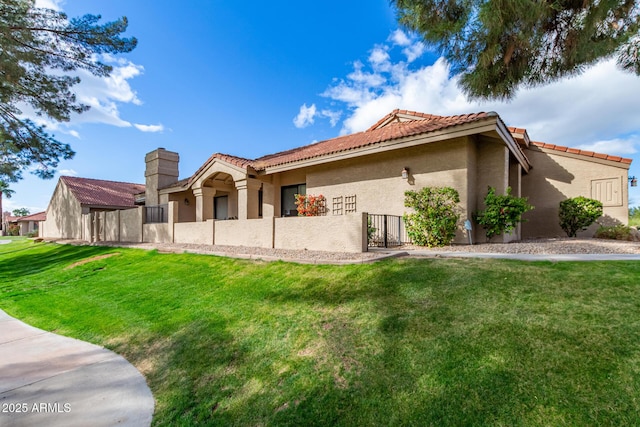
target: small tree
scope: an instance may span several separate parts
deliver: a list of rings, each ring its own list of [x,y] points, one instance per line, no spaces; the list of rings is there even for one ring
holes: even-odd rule
[[[13,216],[19,217],[26,216],[30,214],[30,210],[27,208],[18,208],[13,210]]]
[[[559,218],[561,228],[566,232],[568,237],[576,237],[577,232],[581,230],[585,230],[597,220],[603,213],[603,206],[601,202],[590,198],[580,196],[573,198],[567,199],[561,202],[559,206]]]
[[[447,245],[454,239],[460,217],[458,205],[459,201],[459,194],[455,189],[448,187],[426,187],[417,192],[410,190],[405,192],[405,206],[414,209],[414,213],[404,215],[403,218],[407,228],[407,232],[413,243],[422,246],[434,247]]]
[[[475,221],[485,229],[487,239],[491,239],[494,236],[509,232],[516,228],[518,223],[524,222],[522,215],[526,212],[535,208],[527,203],[527,198],[523,197],[516,197],[511,195],[511,188],[507,187],[507,195],[497,195],[494,187],[489,187],[487,196],[485,197],[484,202],[486,209],[475,214],[474,217]]]

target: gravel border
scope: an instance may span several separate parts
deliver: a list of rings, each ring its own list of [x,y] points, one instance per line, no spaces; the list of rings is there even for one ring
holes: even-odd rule
[[[509,243],[487,243],[472,245],[453,245],[436,248],[429,248],[407,245],[397,248],[411,253],[412,250],[417,250],[431,252],[456,252],[479,253],[510,254],[536,254],[543,255],[580,254],[640,254],[640,242],[624,241],[589,238],[550,238],[548,239],[540,239],[526,240]]]
[[[501,254],[562,255],[585,254],[640,254],[640,242],[633,242],[597,239],[571,238],[554,238],[529,240],[509,243],[488,243],[472,245],[453,245],[435,248],[428,248],[409,245],[392,248],[371,248],[369,252],[359,253],[334,252],[301,250],[292,250],[238,246],[155,243],[98,242],[92,243],[75,240],[46,240],[46,241],[64,244],[138,248],[148,250],[156,249],[162,253],[194,253],[254,260],[273,261],[280,260],[308,264],[352,264],[373,262],[392,257],[431,253],[436,254],[440,253]]]

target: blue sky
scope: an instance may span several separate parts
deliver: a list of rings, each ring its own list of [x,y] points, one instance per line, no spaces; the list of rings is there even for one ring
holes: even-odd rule
[[[600,63],[579,76],[539,88],[522,90],[512,102],[477,103],[467,100],[459,90],[446,62],[424,46],[417,37],[399,29],[388,0],[303,2],[233,2],[192,0],[168,7],[162,2],[146,0],[38,0],[38,4],[63,10],[70,16],[100,13],[105,21],[127,16],[130,22],[127,34],[137,37],[140,45],[131,53],[110,59],[115,68],[109,80],[82,75],[83,82],[77,86],[78,98],[93,108],[66,124],[48,124],[58,139],[71,144],[77,153],[74,159],[60,163],[59,173],[84,177],[144,183],[144,154],[160,146],[180,153],[180,176],[189,177],[214,151],[252,158],[365,129],[392,110],[398,108],[443,115],[495,110],[510,126],[526,127],[532,139],[634,158],[630,175],[640,175],[640,96],[640,78],[618,71],[612,61]],[[43,181],[25,172],[23,181],[13,185],[14,197],[3,202],[5,211],[25,206],[33,212],[45,210],[58,179]],[[630,194],[631,204],[640,204],[640,192],[633,188]]]

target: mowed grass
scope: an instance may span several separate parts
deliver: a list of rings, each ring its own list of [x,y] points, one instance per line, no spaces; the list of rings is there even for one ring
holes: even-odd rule
[[[0,308],[35,326],[105,346],[125,356],[144,373],[157,401],[154,425],[359,425],[464,425],[485,426],[640,425],[640,262],[563,263],[486,260],[399,259],[369,265],[323,266],[254,262],[188,254],[163,254],[123,248],[78,247],[16,241],[0,247]]]

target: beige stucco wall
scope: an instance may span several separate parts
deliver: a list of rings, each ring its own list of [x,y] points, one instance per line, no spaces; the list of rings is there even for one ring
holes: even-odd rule
[[[219,245],[244,246],[269,248],[273,247],[274,218],[269,218],[265,219],[234,220],[222,221],[216,221],[215,226],[214,244]]]
[[[314,250],[348,252],[365,252],[367,248],[366,223],[367,225],[366,214],[360,213],[340,216],[301,217],[275,218],[275,225],[274,247],[278,249]]]
[[[142,242],[143,237],[142,224],[144,207],[134,208],[120,211],[120,241],[125,242]]]
[[[161,195],[161,203],[167,203],[170,201],[176,201],[178,208],[178,213],[177,222],[194,222],[196,219],[196,200],[192,191],[188,190],[183,192],[171,193],[167,195]]]
[[[477,143],[477,163],[475,175],[470,173],[470,183],[475,183],[472,188],[475,193],[475,205],[471,210],[471,214],[485,209],[484,200],[488,192],[489,187],[495,188],[497,194],[506,194],[507,187],[511,186],[514,197],[519,190],[519,184],[517,174],[520,170],[517,162],[504,143],[495,139],[480,138]],[[473,235],[473,241],[477,243],[483,243],[487,241],[485,231],[482,227],[474,223]],[[518,231],[514,230],[511,234],[496,236],[492,238],[491,242],[507,242],[519,239]]]
[[[47,220],[42,222],[43,226],[41,232],[42,237],[50,238],[83,239],[82,212],[80,204],[75,198],[64,182],[60,180],[55,189],[47,209]]]
[[[120,210],[115,211],[105,212],[105,217],[104,222],[105,230],[104,237],[106,241],[119,241],[120,235]]]
[[[409,210],[404,205],[404,192],[408,190],[418,190],[426,186],[450,186],[455,188],[461,193],[461,205],[466,206],[466,153],[468,141],[463,139],[449,141],[361,157],[319,167],[308,170],[306,179],[308,194],[323,194],[327,199],[328,214],[332,214],[332,197],[356,195],[357,211],[381,214],[401,215]],[[402,179],[401,172],[406,166],[409,171],[409,180]]]
[[[169,224],[165,223],[155,223],[151,224],[143,224],[143,242],[148,243],[164,243],[171,242],[171,237],[169,231]]]
[[[610,223],[628,224],[628,171],[622,163],[606,161],[602,162],[576,155],[558,154],[534,147],[525,151],[533,166],[532,170],[522,178],[522,195],[529,198],[529,203],[535,206],[534,210],[525,214],[526,221],[522,226],[522,238],[563,236],[567,236],[559,225],[558,215],[560,202],[565,199],[580,196],[595,198],[591,191],[592,180],[610,178],[620,178],[621,202],[619,206],[605,206],[603,210],[605,218],[600,219]],[[592,237],[598,225],[593,225],[586,231],[578,235]]]
[[[209,220],[201,222],[177,223],[174,224],[174,243],[183,243],[206,244],[212,245],[214,241],[214,234],[215,220]]]

